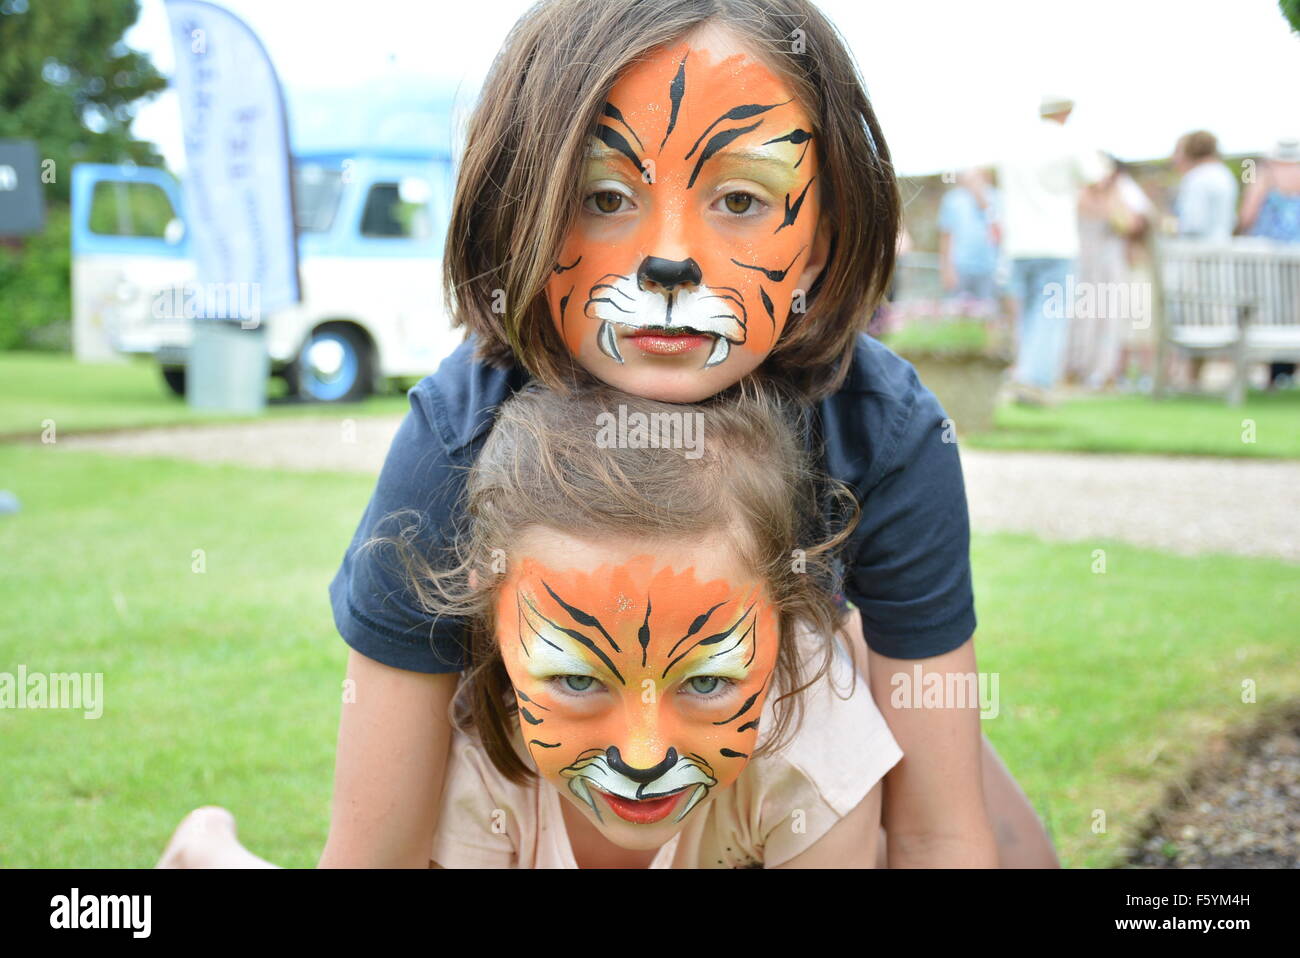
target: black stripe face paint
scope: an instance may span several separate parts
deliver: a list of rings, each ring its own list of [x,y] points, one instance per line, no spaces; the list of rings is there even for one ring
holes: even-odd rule
[[[606,92],[591,126],[578,213],[557,257],[559,265],[578,263],[565,277],[552,276],[545,291],[551,318],[566,348],[589,373],[618,389],[680,403],[696,402],[721,392],[755,370],[779,343],[797,293],[814,288],[816,270],[787,267],[802,250],[814,249],[821,264],[818,227],[820,215],[815,121],[784,79],[744,44],[706,30],[634,58]],[[644,280],[659,264],[685,264],[668,282]],[[750,312],[765,312],[769,322],[751,327]]]
[[[657,551],[614,561],[578,542],[524,534],[525,555],[509,555],[507,579],[499,586],[497,636],[503,664],[515,691],[515,722],[539,773],[602,825],[663,813],[666,828],[707,800],[715,788],[733,783],[757,744],[759,719],[776,662],[780,633],[779,618],[762,584],[732,550],[698,543],[659,544]]]

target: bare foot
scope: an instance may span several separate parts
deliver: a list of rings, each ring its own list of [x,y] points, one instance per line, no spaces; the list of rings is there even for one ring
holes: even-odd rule
[[[238,841],[233,814],[219,806],[204,806],[195,810],[185,817],[176,829],[156,868],[229,868],[274,867],[245,849]]]

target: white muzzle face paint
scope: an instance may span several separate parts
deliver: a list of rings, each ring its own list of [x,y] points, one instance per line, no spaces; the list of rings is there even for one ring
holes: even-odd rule
[[[598,323],[597,342],[603,354],[621,364],[625,361],[618,345],[617,327],[633,330],[656,330],[672,333],[692,333],[714,336],[715,342],[704,364],[704,369],[716,366],[728,359],[732,345],[744,345],[748,337],[747,312],[737,290],[731,287],[713,287],[701,285],[693,289],[678,289],[668,293],[643,289],[634,276],[609,274],[591,287],[584,309],[585,315]]]

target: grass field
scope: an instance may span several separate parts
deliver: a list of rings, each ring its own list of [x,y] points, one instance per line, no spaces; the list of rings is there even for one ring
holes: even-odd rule
[[[313,866],[326,837],[336,729],[346,648],[333,627],[325,591],[374,484],[369,476],[284,473],[67,452],[44,446],[0,446],[0,475],[23,503],[22,513],[0,517],[0,670],[103,672],[105,709],[97,721],[69,711],[0,710],[0,866],[150,866],[177,822],[196,805],[216,802],[235,812],[243,841],[257,853],[286,866]],[[1000,715],[983,726],[1044,816],[1068,865],[1112,863],[1136,818],[1217,731],[1250,720],[1265,705],[1300,694],[1296,621],[1300,608],[1300,576],[1286,563],[1228,558],[1176,558],[1112,543],[1045,544],[1022,536],[975,536],[980,668],[999,675]],[[1241,704],[1242,681],[1257,681],[1259,705]],[[1107,549],[1107,573],[1094,575],[1092,549]],[[1091,830],[1097,808],[1106,813],[1106,832]],[[194,572],[195,550],[203,550],[206,572]]]
[[[1252,393],[1245,407],[1232,408],[1216,397],[1179,397],[1157,402],[1143,396],[1107,396],[1072,400],[1052,409],[1035,409],[1009,405],[999,410],[996,430],[963,440],[978,448],[1282,458],[1300,458],[1300,388],[1280,393]],[[143,359],[123,364],[78,364],[67,354],[0,353],[0,438],[39,435],[46,419],[53,419],[59,433],[228,420],[239,417],[196,411],[168,392],[154,364]],[[405,412],[407,401],[399,383],[392,393],[344,407],[277,400],[267,407],[267,416],[302,416],[367,415]],[[283,396],[283,382],[274,378],[268,386],[271,396]]]
[[[45,420],[53,420],[58,434],[97,430],[235,420],[241,416],[190,409],[183,399],[172,394],[164,383],[155,362],[138,358],[122,364],[77,363],[67,354],[24,352],[0,352],[0,439],[40,436]],[[332,417],[344,412],[360,416],[404,412],[408,404],[403,390],[398,389],[390,394],[371,397],[360,403],[327,407]],[[274,378],[269,381],[267,416],[301,416],[326,415],[321,404],[286,401],[284,381]]]
[[[1099,396],[1069,400],[1053,408],[1035,408],[1007,404],[998,410],[995,430],[966,438],[976,448],[1121,453],[1139,453],[1233,457],[1300,458],[1300,388],[1273,393],[1253,392],[1242,407],[1230,407],[1220,398],[1209,396],[1177,396],[1158,401],[1142,395]]]

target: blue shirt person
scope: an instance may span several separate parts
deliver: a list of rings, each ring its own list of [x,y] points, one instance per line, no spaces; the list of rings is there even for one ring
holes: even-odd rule
[[[966,170],[959,175],[957,184],[943,196],[939,209],[940,253],[941,273],[945,290],[950,296],[992,300],[995,294],[995,276],[998,263],[998,193],[988,182],[986,174],[980,170]]]

